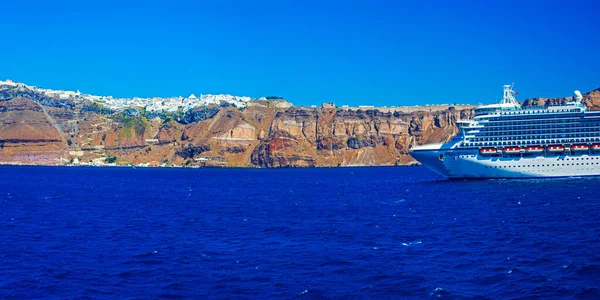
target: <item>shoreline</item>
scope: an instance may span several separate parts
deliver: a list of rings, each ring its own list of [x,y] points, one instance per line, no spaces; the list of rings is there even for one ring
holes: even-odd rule
[[[59,165],[37,164],[9,163],[0,162],[0,167],[54,167],[77,168],[110,168],[153,169],[253,169],[262,170],[285,169],[320,169],[343,168],[377,168],[384,167],[388,168],[399,167],[422,167],[422,165],[417,163],[405,165],[357,165],[335,166],[325,166],[303,167],[292,166],[282,167],[256,167],[248,166],[250,167],[236,166],[191,166],[193,167],[185,166],[145,166],[123,165]]]

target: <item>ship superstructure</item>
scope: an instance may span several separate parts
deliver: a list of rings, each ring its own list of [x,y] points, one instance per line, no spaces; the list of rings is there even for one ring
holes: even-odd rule
[[[446,143],[424,145],[412,148],[410,154],[421,163],[447,178],[514,178],[580,176],[600,175],[600,111],[587,111],[582,102],[582,94],[577,90],[571,99],[562,105],[541,107],[522,107],[516,100],[511,85],[505,85],[503,99],[501,103],[476,107],[473,119],[456,122],[460,132]]]

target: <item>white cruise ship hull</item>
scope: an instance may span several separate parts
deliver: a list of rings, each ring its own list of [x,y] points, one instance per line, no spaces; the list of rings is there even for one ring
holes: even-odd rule
[[[423,149],[417,147],[411,151],[411,155],[423,165],[443,176],[451,179],[468,178],[479,178],[483,179],[496,178],[529,178],[552,177],[575,177],[600,175],[600,155],[587,153],[579,154],[563,153],[549,156],[543,155],[527,157],[497,155],[499,156],[482,156],[477,149],[467,150],[437,149],[430,147]]]
[[[423,165],[448,178],[525,178],[548,177],[575,177],[600,175],[600,111],[587,111],[582,101],[583,97],[579,91],[575,91],[573,97],[561,105],[542,107],[523,107],[513,96],[514,92],[511,85],[504,85],[504,95],[501,103],[481,106],[474,109],[472,119],[456,121],[458,132],[449,142],[441,144],[432,144],[417,146],[410,149],[410,154]]]

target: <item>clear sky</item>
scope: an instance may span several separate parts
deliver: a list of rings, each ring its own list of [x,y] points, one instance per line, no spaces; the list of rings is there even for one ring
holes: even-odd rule
[[[73,1],[3,0],[0,16],[0,77],[46,88],[80,90],[84,93],[125,97],[140,96],[171,96],[207,93],[226,93],[256,97],[273,95],[282,96],[297,105],[319,104],[324,101],[333,101],[337,104],[389,106],[434,103],[491,103],[501,98],[503,84],[515,82],[519,100],[537,96],[570,96],[575,88],[585,92],[600,87],[600,1],[480,1],[476,0],[460,1],[337,1],[315,0],[242,1],[224,0],[200,1],[145,1],[137,0]]]

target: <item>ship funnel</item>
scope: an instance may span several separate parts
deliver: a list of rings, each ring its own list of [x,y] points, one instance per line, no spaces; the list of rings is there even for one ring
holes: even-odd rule
[[[579,90],[575,90],[573,96],[574,94],[574,100],[577,102],[581,102],[583,97],[582,96],[581,92]]]

